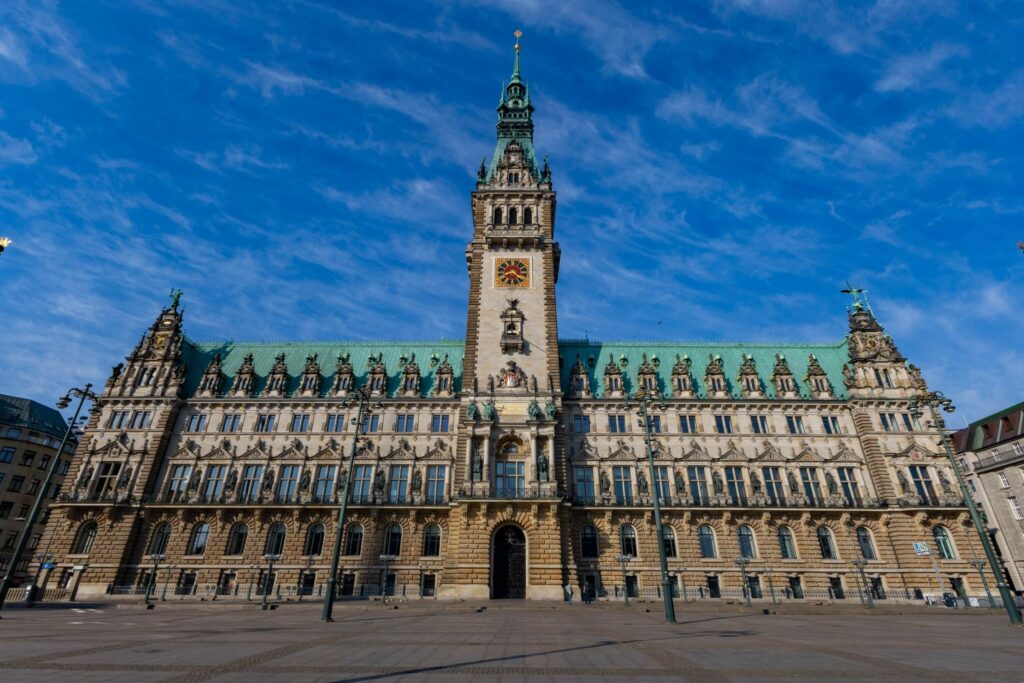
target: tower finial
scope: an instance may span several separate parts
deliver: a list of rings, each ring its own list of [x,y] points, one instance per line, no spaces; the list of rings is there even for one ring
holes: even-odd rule
[[[514,48],[515,51],[514,66],[512,77],[512,82],[518,82],[520,79],[520,63],[519,59],[520,47],[520,38],[522,34],[522,30],[516,29],[514,33],[516,40]]]
[[[863,289],[854,287],[846,280],[847,288],[839,291],[845,294],[849,294],[853,300],[851,308],[854,313],[864,310],[873,315],[873,312],[871,308],[866,295],[868,291]]]

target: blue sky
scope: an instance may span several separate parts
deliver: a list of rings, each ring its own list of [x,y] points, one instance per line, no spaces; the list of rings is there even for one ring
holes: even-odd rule
[[[492,151],[498,92],[511,71],[513,29],[523,29],[522,65],[535,105],[537,152],[549,155],[559,202],[557,233],[563,252],[559,297],[560,335],[603,339],[834,340],[846,333],[844,280],[866,287],[880,319],[908,358],[971,419],[1024,399],[1023,318],[1016,307],[1024,281],[1022,177],[1024,141],[1024,12],[1018,2],[727,0],[703,3],[525,2],[230,2],[219,0],[68,2],[8,0],[0,4],[0,231],[16,241],[0,258],[0,390],[50,403],[71,384],[101,383],[156,316],[172,286],[185,290],[187,332],[196,339],[418,339],[464,337],[467,284],[463,250],[471,232],[469,198],[479,160]]]

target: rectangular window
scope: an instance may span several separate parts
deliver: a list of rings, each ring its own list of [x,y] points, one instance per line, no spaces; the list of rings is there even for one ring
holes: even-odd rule
[[[661,433],[661,423],[660,416],[649,416],[651,427],[652,433]]]
[[[803,434],[805,433],[803,421],[801,416],[786,416],[787,429],[790,434]]]
[[[13,476],[9,485],[8,490],[14,492],[19,492],[22,488],[26,477],[18,475],[20,476]]]
[[[632,468],[625,466],[615,466],[613,470],[614,491],[616,502],[620,504],[632,504],[633,500],[632,485]]]
[[[690,415],[682,415],[680,418],[680,432],[686,434],[692,434],[697,433],[696,416]]]
[[[58,473],[62,476],[67,475],[70,467],[70,460],[63,460],[60,465],[58,469]]]
[[[593,504],[596,499],[594,472],[593,467],[575,467],[575,497],[577,503],[586,504]]]
[[[767,417],[763,415],[751,415],[751,423],[753,434],[768,434],[768,428]]]
[[[732,434],[732,423],[731,416],[715,416],[716,432],[724,434]]]
[[[857,480],[855,474],[855,469],[851,467],[839,467],[838,474],[843,494],[848,504],[852,506],[859,506],[861,502]]]
[[[362,503],[369,502],[372,498],[372,489],[373,469],[373,465],[356,465],[353,469],[352,492],[351,502]]]
[[[396,417],[396,422],[395,431],[399,433],[408,433],[414,431],[414,414],[398,414]]]
[[[277,502],[289,503],[294,501],[296,496],[301,467],[298,465],[285,465],[280,468],[280,477],[278,482],[277,497]]]
[[[257,418],[256,429],[257,432],[273,432],[277,415],[269,414],[259,414]]]
[[[13,502],[9,501],[0,502],[0,519],[7,519],[10,517],[13,507]]]
[[[51,456],[46,454],[41,456],[40,461],[38,468],[42,470],[46,470],[51,461]]]
[[[580,415],[578,414],[573,416],[573,431],[577,433],[590,433],[590,417],[587,415]]]
[[[1011,485],[1005,472],[999,472],[998,475],[999,483],[1001,488],[1007,488]]]
[[[1015,520],[1020,520],[1024,519],[1024,513],[1019,502],[1016,497],[1010,496],[1007,500],[1013,516]]]
[[[187,417],[185,425],[185,431],[190,433],[203,432],[205,428],[207,416],[204,414],[192,414]]]
[[[27,450],[23,452],[21,459],[21,465],[27,467],[31,467],[34,461],[36,455],[36,451],[29,451]]]
[[[327,418],[325,431],[329,433],[338,433],[344,431],[344,415],[336,414],[328,414]]]
[[[100,463],[95,482],[94,493],[101,495],[112,491],[115,489],[117,478],[121,468],[121,463],[109,462]]]
[[[239,432],[241,425],[241,415],[237,414],[225,414],[222,421],[221,430],[223,432]]]
[[[695,505],[706,505],[709,501],[709,494],[706,473],[706,467],[702,466],[691,466],[687,468],[688,470],[688,475],[690,490],[690,495]]]
[[[614,433],[624,433],[626,430],[625,415],[609,415],[608,418],[609,428],[609,432]]]
[[[227,465],[212,465],[207,468],[207,475],[206,484],[204,488],[204,495],[207,501],[215,500],[219,499],[223,492],[224,482],[227,470]]]
[[[132,416],[130,428],[133,429],[145,429],[149,427],[152,415],[151,411],[141,410],[143,411],[135,411]]]
[[[402,503],[406,501],[408,490],[408,481],[410,470],[409,465],[392,465],[390,468],[390,475],[389,480],[390,484],[389,493],[389,503]]]
[[[894,413],[880,413],[880,419],[883,430],[887,432],[896,432],[900,430],[899,423]]]
[[[817,467],[800,467],[800,474],[805,496],[806,496],[809,505],[817,505],[822,499],[822,495]]]
[[[11,447],[4,447],[0,449],[0,463],[12,463],[15,451],[15,448]]]
[[[919,497],[924,501],[930,503],[935,503],[935,491],[929,474],[926,466],[910,466],[909,469],[914,486]]]
[[[915,431],[915,422],[912,418],[909,413],[900,413],[906,432]]]
[[[668,466],[656,466],[654,469],[654,488],[658,495],[661,502],[666,503],[670,501],[671,497],[669,471]]]
[[[21,429],[19,428],[12,427],[7,430],[7,438],[12,439],[19,439],[21,435]]]
[[[829,435],[842,433],[839,422],[838,417],[834,416],[822,416],[821,419],[824,432]]]
[[[521,461],[497,461],[495,473],[496,490],[498,497],[517,498],[525,496],[525,463]]]
[[[314,502],[330,502],[332,498],[332,494],[334,490],[334,483],[337,467],[334,465],[318,465],[316,472],[316,476],[314,486]]]
[[[131,411],[113,411],[107,425],[109,429],[120,429],[126,427],[130,421]]]
[[[292,418],[291,432],[305,433],[309,431],[310,421],[310,416],[307,414],[295,414]]]
[[[243,502],[254,502],[259,499],[264,469],[264,465],[246,465],[243,470],[243,474],[240,493],[240,500]]]
[[[175,493],[184,494],[187,490],[191,474],[191,465],[182,465],[173,465],[171,475],[168,492],[173,494]]]
[[[445,498],[446,472],[446,466],[442,465],[431,465],[427,467],[426,490],[426,502],[429,504],[439,504],[444,502]]]
[[[762,474],[764,482],[765,492],[769,499],[774,504],[784,504],[785,501],[779,467],[767,466],[762,468]]]
[[[379,431],[380,421],[379,416],[375,415],[366,415],[363,419],[362,433],[375,433]]]
[[[28,492],[29,495],[34,495],[38,493],[39,488],[41,484],[41,479],[32,478]]]
[[[438,414],[432,415],[431,422],[431,431],[435,433],[445,433],[449,432],[450,416],[446,414]]]
[[[742,467],[725,467],[727,490],[731,504],[736,505],[745,505],[747,501]]]

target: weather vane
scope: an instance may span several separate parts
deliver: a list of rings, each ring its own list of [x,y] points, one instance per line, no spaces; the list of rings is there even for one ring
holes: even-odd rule
[[[867,298],[867,290],[860,288],[853,287],[848,280],[846,282],[847,288],[839,291],[845,294],[849,294],[853,299],[852,309],[855,313],[866,309],[869,313],[873,313]]]
[[[517,52],[521,49],[520,48],[519,40],[522,34],[522,31],[518,29],[514,30],[514,35],[516,39],[515,49]]]

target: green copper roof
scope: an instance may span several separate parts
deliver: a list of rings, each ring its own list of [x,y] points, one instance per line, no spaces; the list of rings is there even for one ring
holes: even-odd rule
[[[20,427],[43,432],[61,439],[64,435],[68,426],[61,414],[57,410],[29,399],[0,394],[0,425]]]
[[[776,354],[782,354],[787,361],[802,398],[812,398],[805,381],[810,354],[814,354],[828,378],[836,399],[847,399],[842,369],[848,358],[846,340],[836,343],[726,343],[704,342],[604,342],[583,340],[559,341],[562,385],[568,388],[570,374],[578,354],[587,371],[592,392],[599,397],[604,395],[603,379],[604,370],[611,356],[622,372],[626,391],[632,393],[636,388],[636,374],[645,353],[657,373],[661,392],[666,391],[677,356],[690,356],[693,387],[699,397],[706,397],[704,378],[710,355],[721,356],[730,393],[735,398],[740,398],[739,371],[745,353],[752,356],[766,396],[776,398],[772,376],[776,361]]]
[[[289,394],[296,393],[307,355],[317,354],[322,377],[321,395],[331,388],[339,355],[348,352],[358,386],[367,382],[368,362],[371,355],[383,354],[383,360],[389,376],[388,393],[393,395],[398,389],[403,367],[400,363],[403,355],[408,359],[414,355],[420,369],[422,394],[426,395],[433,387],[435,371],[447,354],[454,373],[454,390],[460,391],[464,345],[462,340],[421,341],[317,342],[197,342],[189,340],[182,348],[183,361],[187,364],[185,391],[190,397],[196,390],[204,372],[216,353],[220,353],[222,371],[226,378],[222,385],[222,393],[227,391],[245,356],[252,352],[254,366],[258,379],[254,388],[254,396],[262,393],[268,375],[278,354],[284,353],[290,379]]]

